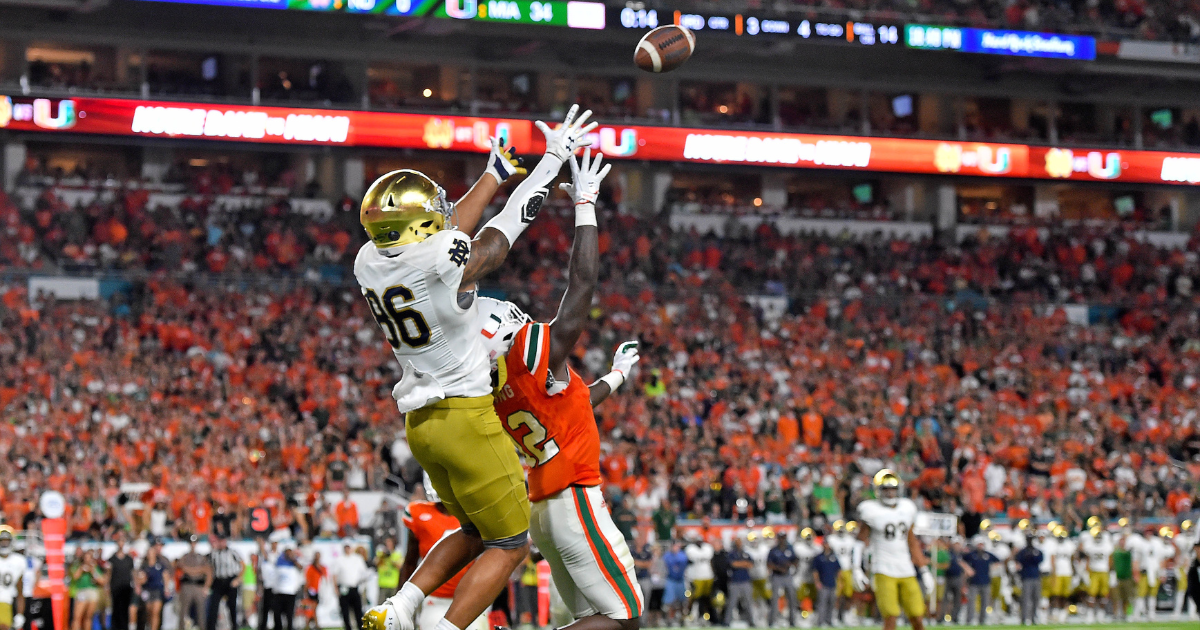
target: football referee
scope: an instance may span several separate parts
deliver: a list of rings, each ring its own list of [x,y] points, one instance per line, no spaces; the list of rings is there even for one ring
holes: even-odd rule
[[[219,532],[212,537],[213,549],[210,558],[212,569],[212,584],[208,601],[206,620],[206,630],[216,630],[221,600],[226,602],[232,630],[239,630],[237,600],[245,565],[237,552],[229,548],[225,539]]]

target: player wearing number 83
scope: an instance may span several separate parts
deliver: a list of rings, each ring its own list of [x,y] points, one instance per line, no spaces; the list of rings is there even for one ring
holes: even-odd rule
[[[587,125],[588,111],[576,119],[577,106],[571,108],[564,123],[552,131],[541,121],[536,124],[546,137],[546,153],[527,178],[513,191],[503,209],[484,226],[473,241],[469,236],[500,183],[521,170],[495,137],[485,174],[456,206],[447,201],[444,190],[425,175],[411,170],[393,171],[373,183],[364,197],[359,218],[370,239],[357,254],[353,271],[373,314],[403,371],[392,392],[400,412],[404,413],[408,443],[448,512],[461,522],[461,529],[439,542],[397,594],[367,612],[363,619],[363,630],[414,630],[416,610],[424,598],[473,561],[437,630],[461,630],[476,620],[501,592],[510,574],[528,553],[529,506],[521,466],[494,410],[487,354],[476,328],[478,309],[474,283],[501,265],[512,243],[536,217],[548,190],[564,161],[583,144],[594,123]]]
[[[638,357],[636,341],[623,343],[617,351],[612,371],[589,386],[566,362],[587,322],[598,274],[598,234],[594,203],[608,166],[601,168],[601,155],[592,162],[586,149],[580,166],[571,161],[573,181],[565,186],[575,202],[576,226],[567,287],[555,319],[550,323],[533,322],[511,303],[480,299],[481,334],[491,354],[497,359],[495,405],[504,427],[529,461],[529,493],[532,504],[530,534],[550,566],[556,588],[576,621],[569,626],[574,630],[636,630],[644,604],[631,553],[605,505],[600,485],[600,438],[592,408],[622,384]]]
[[[928,561],[912,529],[918,510],[913,500],[900,497],[900,479],[893,471],[884,468],[874,476],[873,483],[878,500],[866,500],[858,506],[861,528],[859,537],[870,550],[873,576],[871,581],[885,630],[893,630],[902,610],[915,630],[923,630],[923,620],[926,610],[922,588],[931,594],[936,585],[927,565]],[[854,561],[855,580],[862,587],[867,580],[856,557]]]

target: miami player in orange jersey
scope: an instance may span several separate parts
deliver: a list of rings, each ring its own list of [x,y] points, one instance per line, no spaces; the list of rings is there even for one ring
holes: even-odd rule
[[[588,387],[566,362],[587,321],[598,276],[598,233],[594,205],[601,181],[610,168],[601,166],[602,155],[591,161],[587,149],[579,166],[571,159],[573,183],[561,185],[575,200],[576,226],[567,287],[555,319],[550,324],[533,322],[513,304],[481,298],[480,321],[485,346],[496,363],[494,405],[503,425],[523,453],[529,465],[528,480],[531,505],[530,535],[551,568],[554,584],[576,622],[567,627],[578,630],[637,630],[645,603],[636,577],[633,557],[609,513],[601,492],[600,439],[592,408],[622,384],[638,357],[636,341],[623,343],[617,352],[612,371]]]
[[[432,548],[445,537],[461,529],[461,523],[444,507],[427,474],[424,479],[425,501],[412,501],[406,507],[402,520],[409,533],[406,553],[399,569],[400,581],[405,582],[417,568],[419,560],[423,560]],[[468,564],[457,574],[424,598],[417,619],[417,630],[433,630],[444,617],[451,604],[457,587],[462,577],[472,565]],[[480,616],[464,630],[488,630],[486,614]]]

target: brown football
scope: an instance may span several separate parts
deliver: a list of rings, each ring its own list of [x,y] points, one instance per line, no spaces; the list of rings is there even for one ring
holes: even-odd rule
[[[650,31],[640,40],[635,51],[635,64],[642,70],[656,73],[667,72],[679,67],[693,54],[695,47],[695,37],[690,30],[682,26],[673,24],[661,26]]]

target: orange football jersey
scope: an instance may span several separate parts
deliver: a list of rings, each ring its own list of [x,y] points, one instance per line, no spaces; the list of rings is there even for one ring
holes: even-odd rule
[[[419,555],[423,559],[434,545],[448,533],[461,527],[459,521],[453,516],[440,512],[433,503],[423,501],[409,502],[403,516],[403,523],[416,537],[418,543]],[[471,565],[469,565],[433,592],[429,596],[444,598],[453,598],[458,583]]]
[[[540,501],[573,485],[592,486],[600,484],[600,444],[598,430],[590,400],[590,391],[576,372],[568,367],[570,377],[567,388],[552,395],[548,393],[550,325],[543,323],[526,323],[518,333],[502,365],[503,369],[495,393],[495,408],[505,428],[526,456],[530,466],[528,477],[530,501]]]

